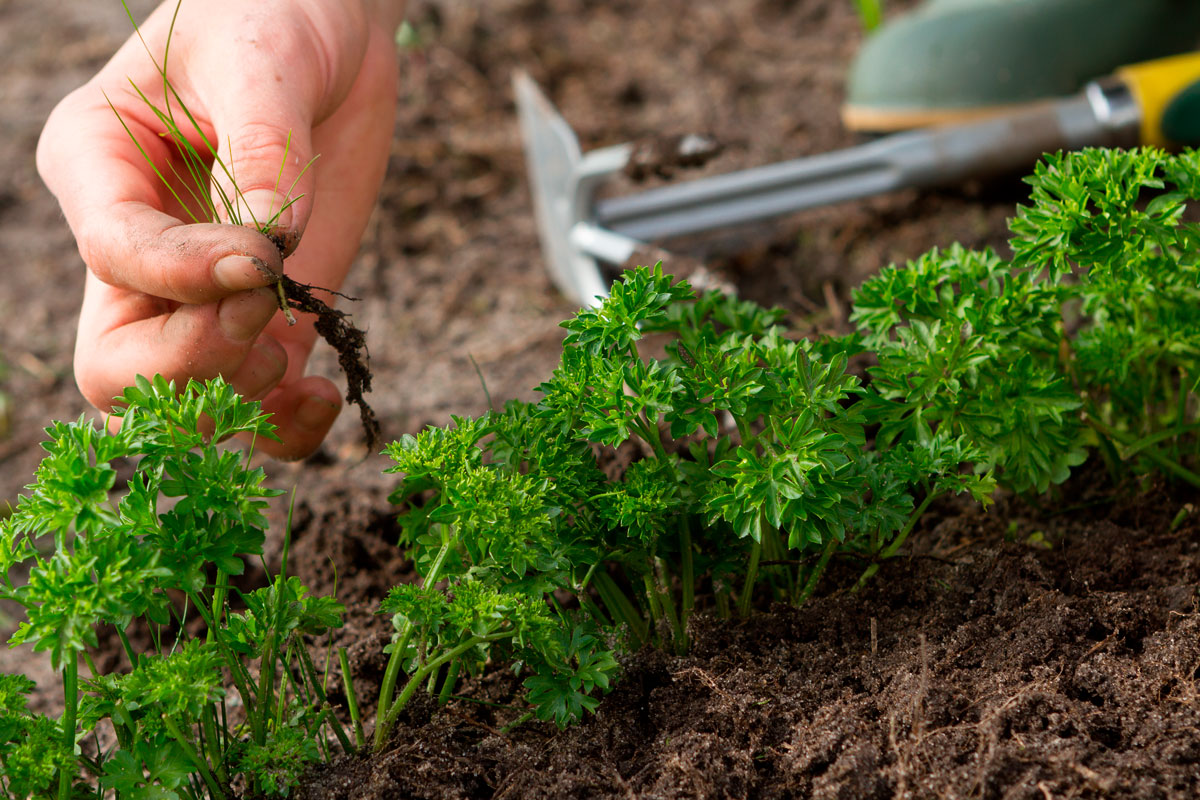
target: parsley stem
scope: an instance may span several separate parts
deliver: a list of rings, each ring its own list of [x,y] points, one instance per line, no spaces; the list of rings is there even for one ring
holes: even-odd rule
[[[744,617],[748,616],[753,595],[753,591],[757,578],[759,563],[761,558],[762,546],[760,540],[755,540],[751,549],[749,562],[746,571],[746,577],[742,592],[738,602],[738,610],[739,616]]]
[[[659,593],[664,614],[671,627],[676,650],[678,654],[682,655],[686,653],[688,646],[686,630],[676,609],[672,593],[671,581],[665,561],[660,557],[655,557],[653,561],[654,575],[651,582]]]
[[[667,454],[656,422],[649,419],[644,415],[639,415],[632,426],[638,432],[642,439],[650,445],[658,459],[664,464],[669,464],[670,460]]]
[[[365,739],[362,721],[349,663],[347,649],[343,647],[338,647],[337,651],[348,708],[354,730],[355,741],[357,748],[361,750],[365,747]]]
[[[215,640],[216,630],[222,623],[222,618],[224,613],[229,581],[229,575],[223,570],[218,569],[212,598],[211,619],[208,623],[207,641],[211,643]]]
[[[719,588],[714,581],[714,601],[719,618],[724,619],[729,619],[731,615],[731,611],[729,605],[729,597],[727,593]]]
[[[124,629],[117,627],[116,631],[131,665],[132,668],[136,668],[138,664],[138,656],[131,643]]]
[[[662,608],[653,575],[653,562],[647,564],[646,570],[643,574],[643,585],[644,593],[648,603],[653,627],[652,635],[657,643],[658,639],[657,633],[659,622],[665,619],[665,613]]]
[[[596,589],[602,601],[615,621],[627,625],[639,646],[647,642],[649,633],[646,621],[636,609],[630,600],[613,579],[604,569],[600,569],[595,574],[591,582]]]
[[[813,567],[803,588],[795,600],[794,605],[798,608],[803,606],[815,591],[820,579],[839,543],[839,539],[828,533],[828,539],[818,561]]]
[[[928,507],[941,493],[937,492],[928,492],[923,500],[910,515],[904,527],[888,547],[884,548],[878,555],[875,561],[869,565],[852,588],[851,592],[858,592],[878,570],[882,561],[893,557],[909,535]]]
[[[317,674],[312,658],[302,641],[298,641],[298,645],[295,649],[302,671],[302,684],[306,681],[311,688],[312,693],[320,704],[331,709],[327,717],[329,726],[346,753],[352,752],[354,748],[340,721],[333,712],[326,693]],[[357,705],[351,690],[348,694],[349,701]],[[359,746],[361,748],[361,722],[358,726]],[[313,725],[313,730],[320,726]]]
[[[534,717],[534,711],[530,709],[500,729],[500,733],[507,734],[513,730],[520,726]]]
[[[224,800],[225,795],[216,781],[204,759],[199,755],[190,739],[179,727],[173,718],[164,713],[161,718],[168,732],[192,762],[207,785],[212,796]]]
[[[888,547],[881,552],[881,559],[888,559],[895,555],[931,503],[940,496],[941,492],[927,492],[926,496],[918,506],[910,515],[904,527]]]
[[[220,739],[216,716],[216,706],[210,702],[204,706],[201,716],[202,731],[203,735],[202,746],[207,745],[209,751],[208,758],[215,766],[218,772],[218,776],[222,782],[227,782],[228,778],[222,756],[222,743]]]
[[[62,719],[63,744],[66,753],[70,755],[69,764],[60,765],[58,800],[70,800],[72,784],[75,774],[76,761],[74,757],[78,700],[78,666],[77,655],[73,650],[68,652],[63,667],[63,678],[65,707]]]
[[[695,581],[693,555],[693,546],[689,521],[686,515],[680,514],[678,518],[679,522],[679,541],[681,560],[681,601],[680,614],[681,622],[685,630],[694,608]]]
[[[404,656],[414,631],[412,622],[405,622],[404,629],[399,632],[399,638],[394,644],[380,689],[379,701],[377,705],[377,721],[374,736],[374,749],[379,752],[386,740],[394,718],[392,700]],[[422,579],[422,586],[433,586],[440,579],[440,572],[451,549],[452,537],[447,530],[442,531],[442,545],[428,572]]]
[[[431,660],[412,674],[396,701],[387,712],[384,721],[385,730],[389,730],[395,723],[400,713],[407,705],[418,688],[426,679],[430,673],[437,670],[446,663],[457,658],[469,650],[479,645],[515,636],[517,631],[512,630],[504,632],[472,637],[451,650]]]
[[[1200,475],[1186,468],[1165,456],[1154,447],[1149,445],[1144,445],[1137,448],[1136,452],[1140,453],[1165,470],[1195,487],[1200,488]],[[1129,447],[1139,443],[1129,441],[1129,437],[1115,430],[1092,415],[1085,415],[1085,422],[1103,435],[1125,447]]]
[[[449,700],[453,693],[459,674],[461,663],[460,659],[455,659],[450,664],[447,670],[447,674],[444,680],[438,696],[438,701],[439,705],[445,705]]]

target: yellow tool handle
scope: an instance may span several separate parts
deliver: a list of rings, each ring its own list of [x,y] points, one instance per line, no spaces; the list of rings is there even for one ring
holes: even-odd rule
[[[1121,68],[1114,74],[1132,91],[1141,113],[1141,140],[1143,144],[1164,147],[1183,144],[1200,145],[1200,51],[1146,62]]]

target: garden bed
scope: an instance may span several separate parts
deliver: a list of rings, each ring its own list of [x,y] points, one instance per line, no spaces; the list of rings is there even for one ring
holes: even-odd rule
[[[673,798],[966,798],[1187,798],[1200,793],[1200,625],[1195,588],[1200,577],[1200,519],[1192,517],[1172,531],[1172,510],[1185,499],[1155,488],[1136,496],[1096,495],[1088,489],[1099,476],[1086,474],[1068,484],[1064,495],[1041,509],[1004,499],[988,513],[958,502],[936,508],[913,543],[913,557],[888,564],[860,594],[838,592],[812,600],[800,611],[781,606],[737,624],[702,616],[694,621],[692,653],[682,658],[647,648],[625,661],[619,685],[584,724],[560,733],[551,725],[528,724],[505,736],[498,731],[518,713],[492,704],[516,703],[517,680],[497,672],[461,686],[462,701],[413,708],[381,756],[347,759],[312,775],[303,796],[311,798],[600,797]],[[347,509],[345,493],[333,490],[302,505],[295,553],[332,555],[347,597],[378,596],[406,567],[389,554],[385,504],[368,513]],[[358,613],[341,637],[352,645],[357,686],[377,685],[390,626]],[[848,562],[827,579],[828,586],[851,583],[857,574]]]
[[[1200,525],[1176,512],[1195,496],[1157,484],[1096,493],[1105,476],[1087,471],[1036,508],[1006,498],[986,512],[960,502],[939,504],[910,541],[914,557],[891,561],[858,595],[841,591],[861,570],[835,562],[819,596],[801,610],[769,608],[738,624],[698,616],[687,657],[645,649],[623,662],[621,680],[593,718],[564,732],[533,722],[502,736],[518,684],[502,671],[463,683],[454,699],[444,708],[415,704],[381,755],[320,770],[304,785],[308,797],[1186,797],[1200,795],[1200,615]],[[850,0],[747,0],[584,3],[567,0],[472,2],[422,0],[410,6],[423,45],[402,55],[403,93],[387,181],[347,292],[367,299],[349,309],[369,334],[377,409],[386,441],[512,397],[529,399],[557,362],[562,320],[573,310],[556,293],[541,268],[508,81],[517,66],[531,71],[579,133],[585,148],[664,134],[706,133],[724,145],[721,155],[693,175],[719,172],[853,144],[836,120],[843,71],[862,35]],[[0,480],[10,500],[33,475],[43,425],[83,409],[68,371],[82,269],[53,202],[37,184],[29,163],[40,122],[56,99],[96,69],[128,31],[123,12],[74,1],[61,19],[0,3],[0,25],[16,66],[2,78],[15,101],[4,106],[0,186],[0,244],[14,265],[0,344],[11,373],[4,390],[15,399],[8,438],[0,442]],[[903,194],[798,215],[780,223],[676,243],[680,273],[697,258],[746,295],[832,330],[846,323],[849,290],[881,267],[954,242],[1001,247],[1022,186],[1015,179],[938,194]],[[397,552],[386,459],[364,453],[355,415],[347,412],[320,453],[302,465],[266,465],[276,486],[298,489],[292,571],[318,591],[336,588],[349,620],[336,639],[349,650],[360,698],[374,697],[390,625],[373,613],[389,587],[412,576]],[[47,673],[33,707],[44,710],[60,692]],[[32,671],[25,652],[4,652],[0,668]],[[322,349],[313,368],[334,376],[333,356]]]

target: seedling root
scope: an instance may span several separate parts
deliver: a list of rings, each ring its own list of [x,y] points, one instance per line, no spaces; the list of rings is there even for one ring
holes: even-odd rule
[[[289,324],[294,324],[295,319],[292,310],[315,314],[317,319],[314,325],[316,331],[338,354],[338,362],[347,379],[346,400],[358,406],[368,449],[377,450],[381,436],[379,423],[374,411],[364,398],[364,393],[370,392],[372,376],[369,365],[369,354],[366,343],[365,332],[353,325],[347,313],[332,307],[314,295],[314,291],[326,292],[354,301],[359,299],[332,290],[299,282],[280,274],[277,286],[280,296],[280,307],[288,318]]]

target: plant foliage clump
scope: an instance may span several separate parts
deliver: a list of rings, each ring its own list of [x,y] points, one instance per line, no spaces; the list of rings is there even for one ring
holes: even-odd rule
[[[79,757],[94,781],[124,798],[224,797],[239,774],[256,790],[286,795],[304,764],[328,752],[324,730],[345,736],[330,713],[304,639],[341,625],[342,606],[329,597],[311,597],[296,578],[277,577],[270,585],[248,594],[230,592],[229,577],[243,574],[245,557],[262,554],[267,500],[280,493],[265,486],[262,468],[249,468],[247,454],[221,449],[216,443],[237,433],[270,438],[274,430],[257,404],[243,401],[223,380],[188,384],[180,393],[161,377],[127,388],[114,415],[122,421],[115,433],[85,419],[52,425],[35,481],[0,527],[1,596],[24,607],[25,618],[9,643],[47,651],[64,681],[64,714],[58,721],[26,713],[23,697],[33,686],[20,675],[0,679],[0,787],[11,797],[71,795],[80,743],[104,721],[116,732],[116,744]],[[132,668],[127,673],[98,672],[89,655],[102,624],[114,628]],[[299,738],[307,743],[270,771],[258,769],[262,755]],[[118,480],[118,460],[135,460],[135,471],[123,487]],[[149,646],[137,647],[128,633],[136,628]],[[28,573],[24,581],[13,580],[17,566]],[[192,636],[193,620],[202,623],[203,634]],[[233,594],[245,610],[233,611]]]
[[[1184,204],[1200,192],[1200,154],[1093,150],[1047,157],[1030,179],[1032,198],[1011,223],[1013,259],[954,245],[882,271],[855,292],[850,335],[807,339],[785,328],[784,314],[713,292],[697,295],[656,267],[627,271],[601,305],[568,319],[561,360],[534,403],[510,402],[503,410],[406,437],[387,449],[403,477],[393,499],[402,505],[403,541],[424,580],[396,591],[383,607],[397,624],[381,708],[388,708],[401,671],[410,675],[396,711],[421,682],[444,697],[460,671],[501,655],[525,672],[531,713],[563,724],[594,705],[587,693],[608,686],[608,675],[589,666],[618,628],[631,646],[655,641],[686,649],[688,618],[701,603],[720,615],[748,612],[756,598],[805,603],[834,556],[862,562],[862,582],[899,549],[931,503],[945,494],[966,494],[987,505],[997,485],[1028,494],[1050,491],[1093,453],[1100,453],[1117,481],[1154,468],[1196,485],[1196,387],[1200,378],[1200,227],[1183,219]],[[480,603],[477,585],[488,586],[489,603],[509,602],[505,623],[465,614],[448,621],[462,591]],[[540,613],[515,612],[523,598]]]

